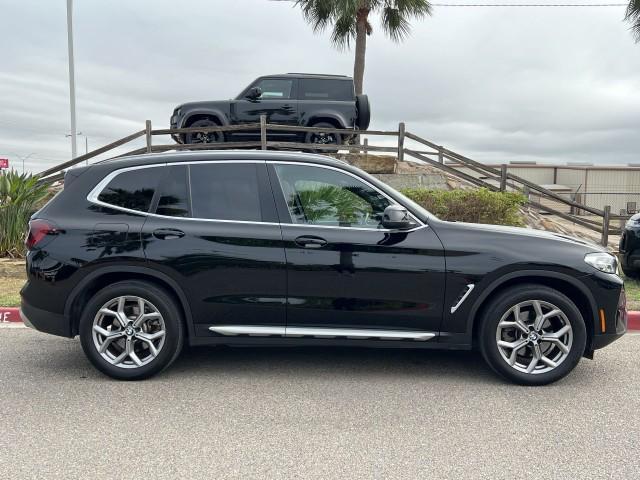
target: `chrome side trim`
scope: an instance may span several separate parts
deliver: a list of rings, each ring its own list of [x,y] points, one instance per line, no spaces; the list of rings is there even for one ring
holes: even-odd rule
[[[209,330],[215,333],[228,336],[242,335],[259,336],[285,336],[285,326],[260,326],[238,325],[216,325],[209,327]]]
[[[290,327],[286,327],[286,337],[302,337],[311,336],[317,338],[331,338],[366,339],[399,340],[408,340],[425,341],[435,337],[437,335],[433,332],[413,331],[377,330],[337,328]]]
[[[335,328],[295,327],[267,326],[233,325],[215,325],[208,328],[212,332],[227,336],[245,335],[254,336],[281,336],[289,338],[309,337],[320,338],[374,339],[387,340],[405,340],[426,341],[435,337],[436,333],[432,332],[414,331],[379,330]]]
[[[450,312],[453,314],[462,304],[473,290],[475,286],[474,284],[468,284],[467,286],[467,290],[464,294],[456,304],[452,306]]]

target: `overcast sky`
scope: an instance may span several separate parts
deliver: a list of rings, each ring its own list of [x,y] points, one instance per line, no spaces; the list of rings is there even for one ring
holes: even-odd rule
[[[544,162],[576,162],[619,163],[640,162],[640,44],[635,44],[623,19],[625,7],[597,8],[434,8],[434,16],[413,24],[412,36],[400,45],[387,40],[374,18],[374,32],[368,43],[365,85],[373,110],[371,129],[392,129],[402,120],[410,131],[452,149],[484,161],[534,160]],[[231,98],[258,75],[291,71],[352,74],[353,51],[341,52],[331,47],[327,34],[315,36],[292,3],[261,0],[109,0],[76,0],[74,9],[78,131],[88,134],[90,150],[142,128],[149,118],[155,127],[167,126],[173,107],[186,101]],[[34,153],[26,163],[27,170],[38,171],[70,157],[68,77],[65,0],[0,0],[1,24],[0,59],[0,156],[7,156],[21,169],[19,157]],[[84,153],[84,137],[79,137],[79,152]]]

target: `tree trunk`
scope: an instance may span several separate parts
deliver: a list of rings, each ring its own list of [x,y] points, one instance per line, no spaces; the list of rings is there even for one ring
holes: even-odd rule
[[[357,13],[356,22],[355,60],[354,61],[354,81],[356,94],[363,94],[363,80],[365,65],[365,60],[368,23],[368,18],[369,8],[360,8]]]

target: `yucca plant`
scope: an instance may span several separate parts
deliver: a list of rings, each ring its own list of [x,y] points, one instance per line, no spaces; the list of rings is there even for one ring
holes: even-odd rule
[[[24,240],[30,216],[34,213],[48,194],[48,185],[38,183],[38,178],[31,175],[19,174],[14,169],[0,176],[0,256],[20,257],[24,255]]]

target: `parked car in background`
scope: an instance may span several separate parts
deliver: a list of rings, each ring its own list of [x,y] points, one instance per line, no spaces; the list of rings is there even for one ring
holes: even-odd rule
[[[69,337],[79,336],[86,355],[99,370],[117,379],[141,379],[160,372],[176,359],[185,341],[192,345],[325,345],[410,348],[479,349],[492,369],[514,382],[530,385],[548,384],[568,374],[581,360],[625,334],[627,323],[625,296],[615,257],[597,246],[554,233],[517,228],[442,221],[376,178],[344,162],[317,155],[258,151],[222,151],[143,155],[108,161],[67,171],[64,190],[31,218],[27,243],[28,282],[23,289],[21,310],[25,323],[47,333]]]
[[[367,95],[356,95],[352,77],[338,75],[290,73],[260,77],[249,85],[233,100],[189,102],[176,107],[170,119],[171,128],[208,127],[259,123],[261,115],[266,115],[268,123],[289,126],[304,126],[311,127],[367,130],[370,122],[370,108]],[[178,143],[209,143],[229,141],[255,141],[260,139],[260,130],[246,131],[234,132],[195,132],[172,136]],[[339,133],[304,133],[292,131],[268,131],[268,140],[312,143],[319,144],[341,144],[351,139],[352,135]]]
[[[619,244],[619,255],[622,269],[625,275],[636,278],[640,277],[640,213],[632,216],[626,223]]]

